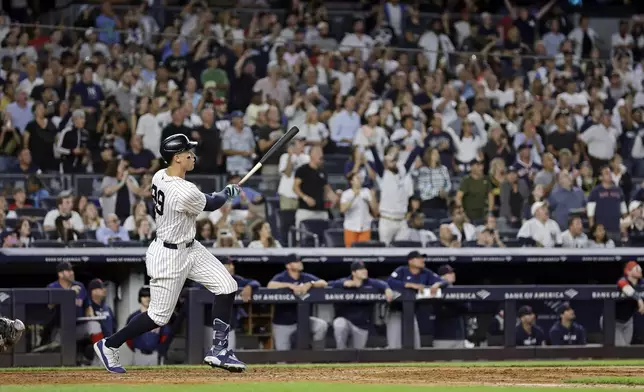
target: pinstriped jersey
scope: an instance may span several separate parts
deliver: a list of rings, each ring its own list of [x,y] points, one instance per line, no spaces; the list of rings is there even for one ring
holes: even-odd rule
[[[205,195],[192,183],[181,178],[167,175],[166,168],[155,173],[152,181],[151,194],[154,204],[157,228],[157,238],[162,241],[174,244],[178,244],[193,240],[196,234],[196,218],[204,209],[206,202]]]

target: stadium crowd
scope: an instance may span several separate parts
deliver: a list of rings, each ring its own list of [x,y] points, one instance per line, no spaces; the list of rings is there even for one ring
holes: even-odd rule
[[[151,174],[164,165],[158,152],[161,139],[180,132],[199,142],[197,174],[228,174],[230,181],[238,181],[289,127],[298,126],[301,131],[282,156],[269,159],[262,169],[263,189],[246,188],[241,197],[225,209],[201,217],[197,237],[218,246],[271,247],[290,244],[292,226],[300,245],[353,246],[523,246],[606,247],[640,244],[644,237],[643,194],[636,178],[644,176],[642,62],[643,24],[638,17],[622,22],[612,38],[609,59],[604,61],[596,44],[600,38],[583,15],[576,23],[552,0],[536,11],[505,2],[507,17],[496,19],[467,1],[459,18],[445,14],[424,24],[416,7],[392,0],[368,9],[346,33],[331,30],[324,5],[295,3],[282,21],[271,11],[256,13],[247,25],[232,11],[213,12],[199,1],[192,1],[168,21],[146,3],[116,15],[109,1],[98,7],[84,7],[73,30],[7,25],[0,29],[2,70],[0,172],[29,174],[28,189],[6,189],[2,219],[4,247],[82,241],[85,246],[149,241],[154,238],[154,213],[148,186]],[[103,176],[98,197],[67,192],[49,196],[38,180],[38,173],[94,173]],[[265,202],[278,191],[279,218],[266,217]],[[329,180],[343,176],[347,185]]]

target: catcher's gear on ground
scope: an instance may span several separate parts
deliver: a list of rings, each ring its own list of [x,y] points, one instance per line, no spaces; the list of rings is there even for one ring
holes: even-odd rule
[[[18,342],[22,336],[25,329],[25,326],[23,322],[17,319],[15,320],[11,320],[6,318],[0,317],[0,353],[7,350]]]

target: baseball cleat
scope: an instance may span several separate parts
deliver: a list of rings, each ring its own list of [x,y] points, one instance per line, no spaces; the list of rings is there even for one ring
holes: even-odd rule
[[[104,345],[106,340],[107,339],[103,339],[94,344],[94,350],[98,358],[108,372],[122,374],[127,372],[120,363],[118,352],[118,349],[110,348]]]
[[[215,354],[214,348],[211,348],[204,359],[204,362],[214,368],[221,368],[233,372],[238,373],[242,372],[246,369],[246,365],[237,358],[232,350],[224,349]]]

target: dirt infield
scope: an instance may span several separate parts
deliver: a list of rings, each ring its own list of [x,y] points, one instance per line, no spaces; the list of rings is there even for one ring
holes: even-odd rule
[[[566,380],[572,378],[602,376],[641,376],[643,367],[629,366],[555,367],[433,367],[422,366],[391,367],[374,365],[355,367],[270,367],[252,366],[244,374],[232,374],[206,367],[186,368],[163,367],[156,369],[134,369],[124,375],[114,375],[98,369],[32,370],[0,372],[0,385],[23,384],[21,385],[50,384],[199,384],[234,382],[282,382],[286,381],[335,382],[369,384],[436,384],[467,385],[477,384],[496,385],[529,385],[560,384]]]

